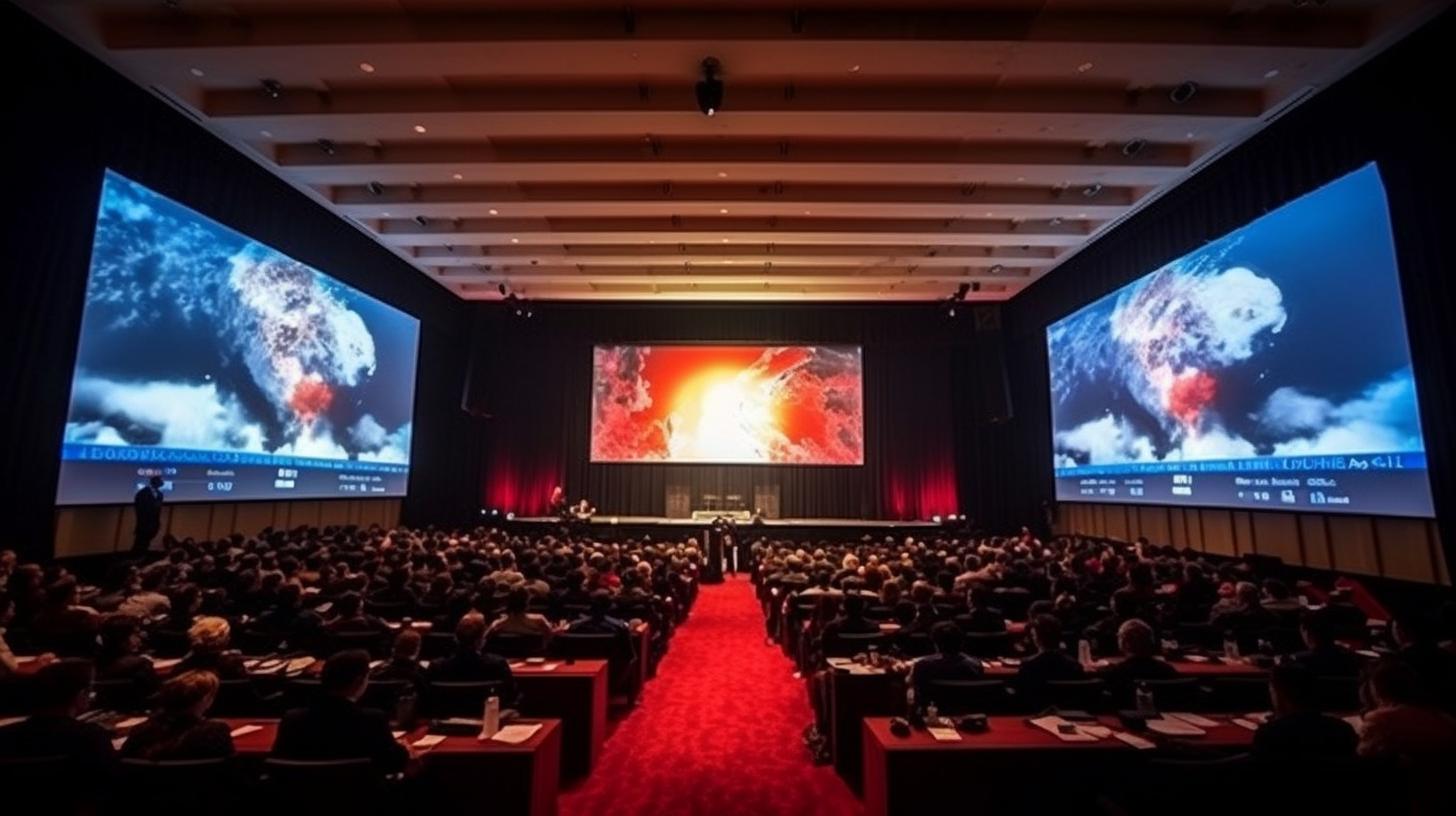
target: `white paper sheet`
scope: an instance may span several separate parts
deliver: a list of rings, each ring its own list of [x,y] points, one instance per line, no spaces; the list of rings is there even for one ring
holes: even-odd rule
[[[1069,733],[1064,733],[1060,730],[1062,726],[1075,725],[1069,721],[1057,716],[1047,716],[1029,720],[1032,725],[1041,729],[1066,742],[1089,742],[1096,741],[1096,737],[1079,729]]]
[[[1148,727],[1153,732],[1171,736],[1201,736],[1207,734],[1204,730],[1178,719],[1167,717],[1149,719],[1147,723]]]
[[[1163,716],[1167,718],[1174,718],[1182,721],[1190,725],[1202,728],[1209,728],[1216,727],[1218,723],[1212,720],[1194,713],[1184,712],[1166,712]]]
[[[957,742],[962,740],[961,736],[955,728],[941,727],[928,727],[926,730],[935,740],[945,742]]]
[[[1152,742],[1139,736],[1125,732],[1114,732],[1112,736],[1122,742],[1139,750],[1148,750],[1153,749],[1157,746]]]
[[[246,724],[233,729],[231,732],[231,736],[236,739],[262,730],[262,726],[251,724]]]
[[[423,750],[432,748],[445,740],[447,736],[428,734],[412,742],[414,747]]]
[[[491,740],[508,744],[519,744],[529,740],[543,727],[540,723],[525,725],[507,725],[501,728],[497,733],[490,737]]]

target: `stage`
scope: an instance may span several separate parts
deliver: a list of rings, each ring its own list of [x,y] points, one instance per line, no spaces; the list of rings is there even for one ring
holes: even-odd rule
[[[764,536],[799,539],[805,537],[844,538],[864,535],[889,536],[916,535],[951,529],[963,530],[961,523],[825,518],[808,519],[763,519],[757,522],[742,521],[734,522],[740,538]],[[656,534],[669,536],[696,535],[713,528],[713,519],[599,515],[590,519],[570,522],[575,530],[589,530],[595,535],[606,537],[652,535]],[[565,522],[555,517],[520,517],[486,516],[493,523],[499,517],[508,529],[537,532],[561,527]]]

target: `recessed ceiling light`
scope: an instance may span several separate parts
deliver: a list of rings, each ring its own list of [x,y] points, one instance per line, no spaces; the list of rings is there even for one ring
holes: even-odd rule
[[[1195,138],[1195,133],[1191,131],[1185,133],[1185,138],[1190,140]]]
[[[1088,217],[1086,213],[1078,213],[1077,217],[1080,219],[1084,219]]]
[[[272,138],[273,135],[271,131],[267,130],[261,130],[260,135],[265,138]]]
[[[989,211],[988,210],[985,214],[986,217],[994,217],[994,213]]]
[[[1263,75],[1265,79],[1272,79],[1278,76],[1280,72],[1279,69],[1271,69],[1267,71]]]
[[[729,239],[725,237],[725,238],[720,239],[722,240],[722,243],[728,243],[729,241]]]
[[[463,180],[463,174],[457,172],[452,175],[453,180]]]
[[[850,67],[849,71],[852,73],[856,73],[860,71],[861,67],[858,63]]]
[[[197,67],[190,67],[189,72],[195,77],[202,77],[205,75],[203,70]]]
[[[389,217],[391,212],[387,211],[383,211],[382,210],[381,215],[385,217]]]
[[[421,124],[417,124],[412,127],[416,133],[420,133],[422,134],[428,132],[425,126]]]
[[[368,62],[359,62],[359,68],[362,72],[367,73],[373,73],[375,70],[375,66]]]
[[[809,210],[805,210],[804,213],[806,215],[811,215],[813,211]]]
[[[1089,61],[1090,62],[1085,62],[1076,67],[1077,72],[1081,73],[1085,73],[1089,71],[1094,67],[1093,63]]]
[[[520,239],[513,237],[509,241],[514,244],[518,244]]]
[[[720,208],[720,211],[719,209],[720,214],[727,214],[729,209],[725,208]]]
[[[1023,176],[1019,176],[1015,178],[1017,182],[1023,182],[1025,181],[1025,177]]]
[[[495,208],[491,208],[487,211],[490,215],[494,216],[499,214],[499,211]]]
[[[719,171],[716,175],[720,178],[726,178],[728,175],[728,173],[724,171]]]

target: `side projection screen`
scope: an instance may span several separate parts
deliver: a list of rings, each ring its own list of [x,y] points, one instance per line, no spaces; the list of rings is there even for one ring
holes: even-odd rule
[[[1047,328],[1055,483],[1059,500],[1176,504],[1430,517],[1433,508],[1387,200],[1378,170],[1372,163],[1301,197],[1086,306]]]
[[[809,465],[862,465],[864,458],[861,348],[854,346],[619,345],[594,348],[591,441],[591,460],[597,462],[743,463]]]
[[[397,496],[405,494],[408,476],[419,321],[110,170],[102,190],[63,446],[57,501],[62,504],[125,503],[152,476],[162,476],[171,501]]]

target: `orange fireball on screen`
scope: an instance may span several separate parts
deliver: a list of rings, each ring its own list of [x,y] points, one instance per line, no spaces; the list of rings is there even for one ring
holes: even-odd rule
[[[592,460],[599,462],[689,462],[849,465],[863,464],[863,411],[860,348],[850,346],[601,346],[594,349]]]

